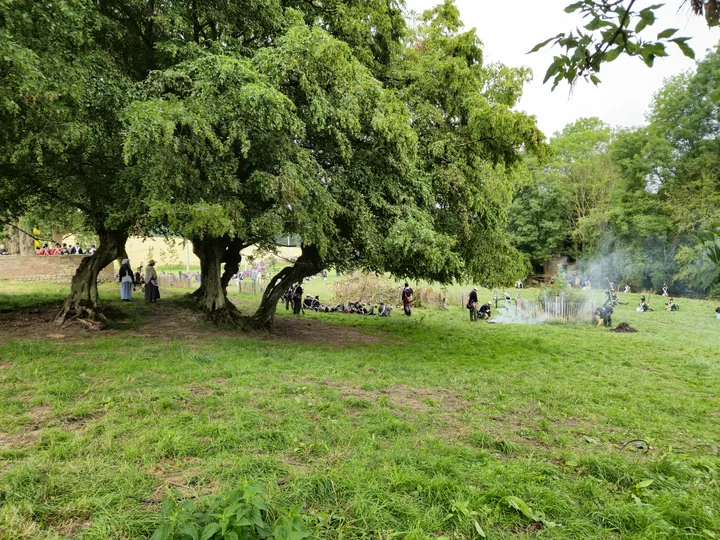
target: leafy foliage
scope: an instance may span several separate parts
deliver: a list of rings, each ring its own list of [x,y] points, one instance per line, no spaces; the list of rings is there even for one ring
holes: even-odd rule
[[[720,102],[714,98],[720,81],[720,49],[716,49],[697,65],[696,71],[671,78],[656,95],[648,115],[648,127],[614,132],[594,121],[582,121],[568,127],[551,141],[556,156],[547,168],[539,168],[530,161],[532,180],[520,187],[511,211],[510,229],[519,248],[530,255],[537,268],[553,253],[566,253],[584,261],[585,270],[603,280],[610,276],[630,282],[636,288],[658,289],[666,282],[679,291],[707,292],[719,279],[713,225],[720,217],[720,149],[719,145]]]
[[[273,513],[263,498],[264,490],[259,484],[251,484],[244,488],[238,488],[225,495],[218,496],[207,503],[199,503],[189,499],[182,500],[178,491],[174,490],[162,501],[162,523],[152,536],[152,540],[212,540],[216,539],[235,540],[243,539],[248,540],[302,540],[310,536],[306,522],[300,514],[301,507],[294,507],[273,520]]]
[[[531,52],[536,52],[549,45],[561,47],[564,51],[554,58],[544,77],[544,83],[553,80],[553,90],[564,80],[573,85],[580,77],[596,85],[600,83],[598,75],[603,64],[612,62],[622,55],[638,57],[651,68],[657,58],[669,55],[668,46],[676,46],[686,57],[695,58],[695,53],[689,44],[690,38],[677,36],[679,29],[667,28],[648,36],[649,29],[656,23],[656,12],[664,4],[655,4],[638,9],[636,0],[582,0],[568,5],[564,11],[568,13],[579,13],[587,23],[582,27],[568,33],[563,32],[536,45]],[[696,14],[705,14],[709,26],[717,26],[720,13],[720,4],[714,0],[707,1],[693,0],[690,5]]]

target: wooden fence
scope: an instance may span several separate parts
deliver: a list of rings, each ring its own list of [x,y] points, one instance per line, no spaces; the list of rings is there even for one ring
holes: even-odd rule
[[[585,322],[592,320],[596,305],[594,302],[579,301],[569,301],[563,296],[547,297],[543,301],[537,300],[532,300],[518,299],[510,309],[511,315],[514,309],[514,315],[523,318],[534,318],[541,319],[547,322],[563,322],[567,323],[580,322]]]
[[[199,286],[199,282],[195,282],[192,278],[181,278],[173,274],[166,274],[168,275],[158,277],[158,283],[160,288],[166,287],[177,288],[193,288],[193,283]]]

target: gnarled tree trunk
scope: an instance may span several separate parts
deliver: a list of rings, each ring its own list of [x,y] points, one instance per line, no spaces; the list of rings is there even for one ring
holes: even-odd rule
[[[279,299],[289,287],[305,278],[316,274],[323,270],[324,264],[316,247],[311,245],[302,245],[302,254],[297,260],[292,267],[285,267],[271,279],[264,293],[260,304],[255,314],[246,321],[246,327],[250,328],[271,330],[274,325],[274,318]]]
[[[249,246],[246,242],[240,239],[232,239],[229,243],[223,258],[224,267],[224,271],[221,277],[221,283],[223,291],[227,296],[227,288],[232,277],[239,272],[240,263],[242,259],[241,251]]]
[[[56,323],[60,325],[69,320],[77,318],[85,318],[93,320],[103,321],[107,318],[99,311],[98,302],[97,280],[99,273],[116,259],[119,253],[124,253],[128,235],[127,231],[109,230],[98,231],[99,241],[97,251],[92,255],[83,257],[72,281],[70,294],[65,301],[63,308],[56,318]]]
[[[195,301],[196,308],[202,311],[207,319],[217,324],[237,324],[240,319],[240,313],[233,303],[228,300],[226,292],[226,285],[223,286],[221,267],[229,247],[234,241],[227,237],[217,238],[206,237],[202,239],[193,239],[193,250],[200,260],[201,266],[201,287],[191,295]],[[237,257],[240,257],[238,249]]]

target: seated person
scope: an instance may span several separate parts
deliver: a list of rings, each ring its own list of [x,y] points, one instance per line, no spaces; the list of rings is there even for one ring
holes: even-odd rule
[[[644,295],[641,297],[641,301],[636,311],[640,312],[655,311],[651,308],[650,308],[648,304]]]
[[[612,299],[612,305],[615,306],[620,305],[624,305],[629,304],[626,302],[624,303],[619,301],[619,298],[616,293],[614,293]]]
[[[4,244],[0,244],[0,256],[9,254]]]
[[[613,311],[612,307],[608,306],[599,306],[595,311],[595,315],[599,318],[598,327],[602,325],[608,327],[612,327],[612,317]]]
[[[668,302],[666,304],[666,310],[669,311],[677,311],[679,308],[676,303],[675,303],[673,298],[670,298]]]
[[[717,320],[718,319],[720,319],[720,306],[718,306],[715,311]]]
[[[478,318],[481,319],[490,319],[491,315],[491,309],[492,303],[493,302],[489,301],[485,304],[481,305],[479,309],[478,310]]]
[[[387,306],[383,303],[385,302],[380,302],[378,306],[378,312],[379,316],[384,317],[389,317],[393,307]]]
[[[307,308],[311,308],[313,303],[313,299],[311,295],[306,295],[306,296],[303,301],[303,307]]]

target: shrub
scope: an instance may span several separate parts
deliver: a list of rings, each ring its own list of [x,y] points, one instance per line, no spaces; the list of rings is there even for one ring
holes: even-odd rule
[[[162,504],[162,523],[150,540],[241,540],[271,539],[278,540],[301,540],[310,536],[306,522],[300,514],[301,506],[294,507],[282,514],[273,521],[271,512],[263,497],[265,490],[255,483],[243,488],[237,489],[227,494],[218,496],[204,504],[189,499],[183,500],[179,498],[180,493],[175,490],[165,498]]]

